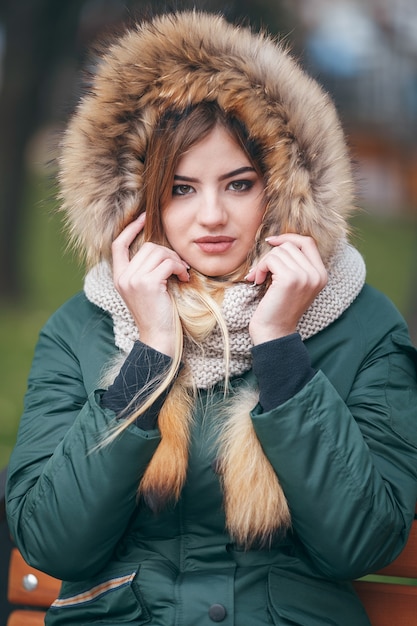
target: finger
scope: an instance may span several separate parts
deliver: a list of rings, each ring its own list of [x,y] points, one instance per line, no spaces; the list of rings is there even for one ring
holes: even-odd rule
[[[126,265],[126,267],[118,268],[122,271],[114,271],[114,278],[115,282],[123,290],[130,288],[139,288],[150,280],[156,286],[162,282],[166,282],[169,277],[175,275],[183,282],[187,282],[189,278],[188,270],[189,266],[180,258],[176,252],[169,248],[148,242],[146,242],[137,253]]]
[[[307,272],[316,271],[318,272],[317,264],[321,266],[321,260],[320,256],[316,259],[312,260],[311,257],[307,256],[304,250],[302,250],[292,242],[287,241],[271,249],[270,256],[267,255],[270,262],[272,265],[271,272],[275,259],[278,259],[286,265],[290,269],[297,271],[298,269],[302,269]]]
[[[297,247],[316,267],[321,267],[323,263],[315,241],[312,237],[295,233],[286,233],[268,237],[264,240],[271,246],[280,246],[286,243],[291,243]]]
[[[125,245],[127,241],[130,245],[134,239],[143,228],[145,223],[146,217],[146,213],[144,212],[126,226],[114,241],[115,242]]]
[[[266,240],[271,246],[284,246],[289,249],[287,244],[291,244],[298,248],[319,274],[324,286],[327,282],[327,271],[322,259],[316,243],[312,237],[301,235],[294,233],[288,233],[280,235],[268,237]]]
[[[134,240],[143,229],[146,218],[145,211],[139,215],[138,218],[129,223],[115,239],[112,244],[112,252],[113,264],[117,264],[121,261],[124,262],[130,258],[129,249]]]
[[[153,271],[166,260],[170,260],[174,263],[173,267],[180,268],[181,274],[184,270],[188,270],[190,267],[173,249],[157,244],[146,242],[141,247],[134,257],[131,259],[130,264],[133,272],[139,271],[140,273],[145,272],[149,273]],[[175,273],[177,276],[177,270]]]
[[[322,276],[327,275],[325,268],[315,242],[313,238],[295,233],[287,233],[268,237],[264,240],[272,247],[277,248],[286,244],[291,244],[300,250],[318,270]],[[252,267],[246,276],[245,279],[249,281],[254,281],[255,271],[260,261]],[[261,279],[260,275],[257,279]]]
[[[263,281],[265,276],[270,272],[273,273],[274,269],[279,269],[278,264],[284,263],[284,266],[288,269],[297,269],[298,265],[306,268],[309,267],[309,262],[297,246],[285,242],[280,245],[275,246],[256,263],[249,271],[245,278],[248,280],[255,280],[256,275],[256,282]]]
[[[175,276],[182,282],[188,282],[190,278],[188,270],[188,267],[179,257],[175,258],[170,257],[165,259],[157,266],[151,276],[155,279],[155,282],[166,282],[171,276]]]
[[[269,273],[274,281],[274,277],[277,277],[281,282],[283,278],[291,279],[300,285],[305,285],[309,284],[314,287],[321,290],[327,282],[327,272],[321,260],[320,254],[317,256],[313,254],[313,261],[307,257],[304,251],[291,242],[286,241],[278,246],[273,247],[270,252],[263,256],[257,264],[247,275],[246,279],[252,281],[256,284],[260,284],[264,282]]]

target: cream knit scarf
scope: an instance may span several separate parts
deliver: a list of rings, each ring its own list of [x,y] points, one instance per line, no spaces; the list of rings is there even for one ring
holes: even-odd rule
[[[345,242],[341,242],[328,265],[328,282],[301,319],[297,329],[303,340],[313,336],[336,320],[349,306],[358,295],[364,284],[366,271],[364,261],[357,250]],[[249,322],[259,302],[259,290],[249,284],[239,283],[226,289],[222,306],[222,310],[230,336],[231,355],[229,376],[239,375],[251,368],[251,342],[248,330]],[[139,339],[138,330],[127,307],[114,286],[110,266],[105,261],[91,268],[86,276],[84,286],[85,294],[90,301],[110,314],[113,320],[116,346],[127,355],[132,348],[135,340]],[[190,342],[185,345],[185,359],[192,373],[197,388],[209,388],[225,378],[223,351],[220,330],[216,328],[201,348]]]
[[[234,540],[245,547],[255,544],[268,544],[277,531],[287,529],[291,523],[288,505],[278,479],[262,449],[253,428],[250,413],[258,398],[258,390],[241,390],[233,400],[224,403],[226,417],[219,438],[220,476],[223,488],[226,525]],[[365,282],[365,264],[359,252],[345,241],[341,241],[327,265],[328,282],[301,319],[297,329],[303,340],[315,335],[341,316],[359,294]],[[161,442],[143,479],[150,492],[159,490],[153,484],[162,481],[164,491],[179,494],[185,480],[188,455],[188,441],[192,418],[181,415],[169,415],[169,426],[164,426],[165,421],[160,413],[159,425],[161,433]],[[251,368],[251,342],[248,330],[249,322],[259,302],[259,289],[249,284],[239,283],[225,289],[222,311],[229,332],[230,348],[229,377],[241,374]],[[90,301],[110,314],[113,320],[116,345],[126,356],[139,336],[131,314],[113,285],[110,266],[104,261],[91,269],[85,277],[84,291]],[[186,340],[183,356],[197,388],[209,389],[226,377],[222,338],[219,328],[215,329],[200,347]],[[182,442],[172,443],[169,428],[183,433]],[[171,403],[171,412],[176,413],[174,398]]]

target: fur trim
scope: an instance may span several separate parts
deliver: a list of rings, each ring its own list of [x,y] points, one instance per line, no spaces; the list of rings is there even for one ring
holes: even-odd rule
[[[245,123],[252,137],[259,141],[267,153],[267,191],[272,209],[267,217],[267,234],[288,231],[311,235],[315,238],[325,259],[331,254],[337,241],[347,235],[346,219],[352,208],[352,182],[350,164],[342,131],[334,106],[327,94],[302,71],[283,46],[264,34],[255,34],[246,28],[233,26],[219,16],[197,12],[163,15],[130,30],[110,47],[100,60],[89,92],[81,101],[63,139],[60,167],[60,179],[63,207],[73,242],[84,254],[90,265],[101,259],[111,260],[111,242],[136,214],[143,184],[143,161],[150,133],[160,113],[171,106],[180,111],[203,100],[216,100],[223,109],[233,113]]]
[[[252,389],[240,390],[238,396],[226,407],[226,418],[219,440],[219,468],[224,494],[224,505],[226,517],[226,525],[234,541],[247,549],[254,544],[267,546],[277,532],[285,532],[291,525],[291,516],[286,498],[277,476],[265,454],[253,428],[250,413],[259,401],[259,391]]]
[[[250,413],[259,401],[258,389],[240,389],[237,395],[226,400],[220,410],[224,417],[217,439],[219,459],[218,470],[223,491],[226,526],[234,542],[246,549],[255,545],[267,547],[278,532],[285,533],[291,525],[291,517],[286,498],[276,473],[264,453],[253,427]],[[147,468],[138,488],[138,494],[143,496],[146,503],[154,512],[159,512],[169,501],[178,502],[187,474],[190,429],[192,421],[192,396],[184,385],[176,381],[159,415],[158,422],[162,437],[159,445]]]
[[[192,416],[193,397],[186,385],[177,380],[164,403],[158,417],[158,424],[161,434],[161,441],[150,462],[139,485],[138,494],[143,496],[146,503],[154,512],[158,512],[169,500],[178,501],[186,478],[188,463],[188,455],[190,431]]]

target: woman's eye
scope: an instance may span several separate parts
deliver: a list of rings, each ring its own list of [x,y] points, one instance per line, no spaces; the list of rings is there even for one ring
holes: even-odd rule
[[[178,185],[173,186],[173,195],[186,195],[192,193],[193,189],[190,185],[182,184]]]
[[[230,183],[229,188],[233,191],[237,191],[237,192],[249,190],[253,185],[252,181],[246,180],[242,180],[240,181],[234,181]]]

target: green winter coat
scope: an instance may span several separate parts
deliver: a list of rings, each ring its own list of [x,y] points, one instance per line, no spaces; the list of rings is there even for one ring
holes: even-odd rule
[[[103,366],[115,352],[111,318],[79,295],[62,307],[45,325],[36,350],[18,440],[10,462],[7,509],[11,532],[27,562],[65,581],[58,601],[50,609],[45,623],[50,626],[93,624],[126,624],[161,626],[209,626],[217,621],[227,626],[300,625],[369,626],[369,621],[349,582],[391,562],[406,544],[417,496],[417,407],[416,354],[401,316],[384,296],[367,286],[339,319],[306,342],[316,375],[298,394],[276,409],[264,414],[258,405],[252,412],[253,425],[268,458],[280,478],[291,509],[293,529],[267,549],[240,551],[226,534],[213,438],[217,401],[223,397],[220,386],[210,398],[203,392],[195,413],[187,481],[178,504],[156,515],[135,500],[138,482],[159,443],[159,430],[145,432],[133,425],[108,447],[94,451],[100,436],[115,417],[111,411],[101,409],[99,381]],[[231,381],[231,385],[254,384],[252,372]]]

